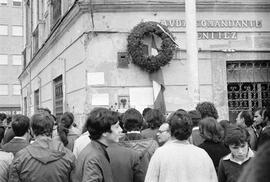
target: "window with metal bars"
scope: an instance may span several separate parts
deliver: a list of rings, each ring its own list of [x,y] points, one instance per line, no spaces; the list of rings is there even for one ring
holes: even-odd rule
[[[60,76],[55,79],[54,80],[54,112],[58,122],[63,113],[63,88],[62,75]]]
[[[265,107],[270,101],[270,61],[232,61],[227,63],[227,86],[228,96],[229,116],[230,120],[235,120],[239,112],[245,110],[253,111],[255,109],[259,107]]]

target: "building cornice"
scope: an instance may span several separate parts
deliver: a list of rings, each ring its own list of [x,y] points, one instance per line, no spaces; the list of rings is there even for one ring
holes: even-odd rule
[[[146,1],[138,0],[134,1],[126,0],[117,0],[106,2],[98,0],[94,0],[90,1],[82,1],[80,2],[82,9],[89,10],[89,5],[94,12],[132,12],[137,11],[144,12],[151,11],[162,12],[166,11],[173,12],[185,12],[185,3],[174,0],[163,1],[157,0]],[[196,7],[198,12],[270,12],[270,2],[245,2],[247,1],[237,2],[226,1],[222,2],[216,2],[208,1],[210,2],[202,1],[198,1]]]
[[[55,26],[53,28],[50,34],[39,50],[28,64],[21,74],[20,73],[19,79],[25,74],[27,69],[49,51],[51,47],[55,44],[64,33],[67,28],[84,13],[89,12],[93,13],[106,12],[185,12],[185,6],[184,1],[180,2],[177,0],[169,0],[165,1],[157,0],[135,0],[116,0],[112,1],[90,0],[77,0],[67,13],[63,16],[59,23]],[[246,1],[233,3],[229,1],[225,2],[213,2],[197,1],[197,12],[270,12],[270,2],[244,2]]]

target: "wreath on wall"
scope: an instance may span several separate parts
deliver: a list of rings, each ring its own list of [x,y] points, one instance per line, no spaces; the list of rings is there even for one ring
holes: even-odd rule
[[[156,22],[150,21],[148,22],[143,22],[134,27],[131,32],[127,39],[128,43],[127,48],[128,46],[128,52],[132,58],[132,62],[144,70],[150,73],[156,72],[158,70],[163,66],[167,65],[171,60],[173,57],[173,55],[176,45],[172,38],[173,37],[172,33],[164,26]],[[157,36],[162,40],[160,48],[162,49],[157,50],[158,55],[145,55],[144,52],[144,48],[143,39],[144,37],[149,35],[149,36],[153,35],[153,34]]]

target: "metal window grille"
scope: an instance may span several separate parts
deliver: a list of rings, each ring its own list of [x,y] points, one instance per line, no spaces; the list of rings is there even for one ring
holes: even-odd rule
[[[60,76],[54,80],[54,112],[56,116],[57,120],[59,120],[63,113],[63,87],[62,76]]]
[[[240,111],[248,110],[252,111],[259,107],[265,107],[270,101],[270,61],[233,61],[231,62],[227,62],[227,83],[228,99],[229,113],[230,119],[234,120]]]

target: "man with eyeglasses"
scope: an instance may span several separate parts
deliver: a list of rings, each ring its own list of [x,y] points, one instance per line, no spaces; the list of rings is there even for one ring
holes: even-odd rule
[[[167,123],[163,123],[159,128],[157,134],[157,138],[159,145],[160,146],[164,145],[169,139],[170,141],[171,135],[169,129],[169,124]]]

